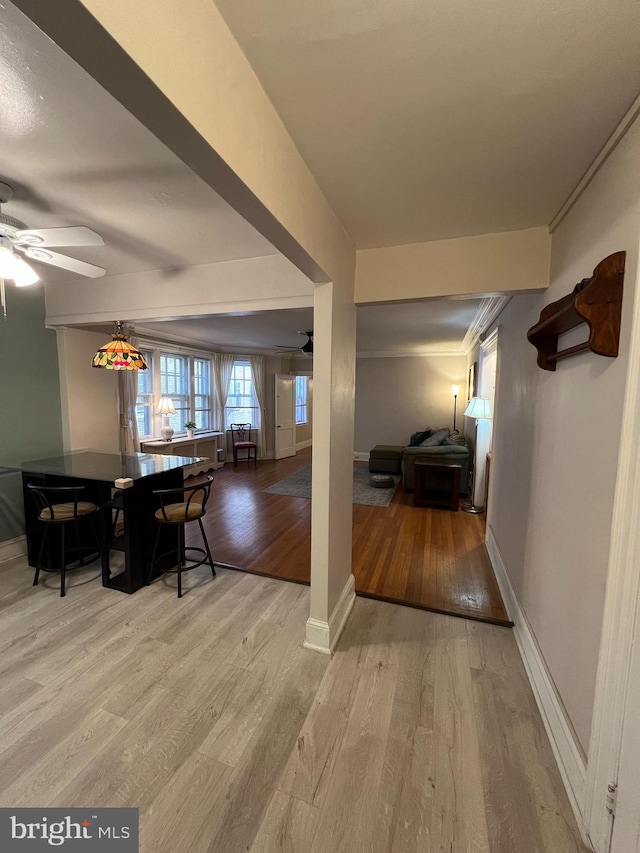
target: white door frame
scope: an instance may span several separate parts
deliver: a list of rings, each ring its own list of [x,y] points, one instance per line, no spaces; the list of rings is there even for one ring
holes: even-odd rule
[[[640,532],[638,524],[640,517],[640,380],[640,299],[637,295],[638,281],[629,281],[625,289],[634,303],[620,442],[620,450],[614,504],[603,624],[597,674],[594,713],[590,741],[584,819],[585,828],[597,853],[609,853],[613,819],[606,808],[607,784],[617,784],[627,703],[631,659],[640,595]],[[623,797],[627,808],[635,810],[635,815],[625,815],[625,821],[640,823],[640,799],[635,791],[633,797]],[[614,853],[632,853],[631,849],[613,846]],[[640,726],[640,719],[635,719],[635,725]]]
[[[475,433],[476,439],[476,446],[474,450],[474,463],[476,471],[474,479],[474,490],[475,494],[471,496],[472,505],[479,506],[484,506],[486,467],[486,454],[491,446],[495,416],[497,390],[498,368],[499,327],[496,327],[479,345],[478,383],[479,395],[484,396],[482,389],[483,369],[487,357],[495,352],[496,356],[495,383],[494,393],[492,401],[492,420],[488,423],[479,420]],[[488,430],[491,437],[487,443],[485,434]],[[482,451],[478,454],[478,446],[482,446]]]

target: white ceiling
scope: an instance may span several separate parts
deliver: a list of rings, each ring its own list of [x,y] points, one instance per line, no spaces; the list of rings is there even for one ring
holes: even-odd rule
[[[233,350],[239,352],[259,350],[264,351],[274,350],[278,344],[293,348],[300,347],[306,342],[307,338],[296,334],[298,330],[313,330],[313,308],[304,308],[256,312],[251,314],[206,316],[197,319],[174,320],[136,324],[136,330],[141,334],[145,333],[159,339],[182,340],[194,346],[206,349]]]
[[[24,221],[31,227],[86,224],[104,237],[105,247],[59,250],[107,268],[107,275],[155,269],[175,269],[191,265],[270,255],[277,251],[249,224],[8,1],[0,7],[0,178],[16,188],[16,196],[2,211]],[[69,278],[71,274],[38,264],[39,271],[46,282]]]
[[[459,0],[446,4],[360,0],[273,0],[267,5],[218,1],[331,203],[361,245],[380,245],[541,224],[553,215],[640,86],[640,65],[636,61],[639,27],[632,27],[634,2],[618,0],[614,16],[601,0],[584,1],[565,0],[559,9],[549,0],[539,0],[536,7],[496,0],[489,19],[486,5]],[[2,0],[0,26],[0,177],[16,187],[16,197],[3,210],[35,227],[85,223],[103,235],[106,246],[69,250],[69,254],[106,267],[110,275],[272,255],[276,249],[6,0]],[[361,307],[358,312],[359,353],[457,351],[480,306],[478,300]],[[150,324],[150,330],[208,347],[272,350],[277,342],[294,347],[305,342],[295,331],[314,327],[311,309]],[[40,265],[46,283],[72,276]]]
[[[14,185],[17,196],[2,209],[33,227],[86,223],[105,238],[105,247],[67,249],[69,254],[106,267],[110,274],[177,267],[274,254],[273,247],[9,2],[3,4],[0,25],[0,178]],[[361,307],[358,312],[358,352],[419,352],[458,348],[478,306],[478,300]],[[277,344],[298,348],[307,341],[295,331],[314,328],[312,308],[146,324],[147,333],[208,348],[274,351]],[[40,264],[39,271],[48,285],[75,276]]]
[[[269,0],[215,0],[327,198],[358,247],[382,246],[531,227],[549,223],[640,91],[640,6],[636,0],[533,0],[529,2],[461,0]]]
[[[460,352],[465,334],[477,315],[482,299],[466,299],[462,300],[438,300],[377,306],[360,306],[357,310],[357,350],[360,355],[384,353],[397,355]],[[185,341],[196,347],[233,350],[237,352],[250,351],[275,351],[278,344],[293,348],[302,346],[308,339],[297,334],[298,330],[313,330],[313,310],[309,308],[261,312],[232,316],[218,315],[189,320],[173,320],[136,325],[137,332],[161,339]]]

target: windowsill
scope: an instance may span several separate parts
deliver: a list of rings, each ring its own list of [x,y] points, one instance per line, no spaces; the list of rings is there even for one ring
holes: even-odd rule
[[[158,437],[148,438],[141,438],[140,441],[143,444],[153,444],[162,445],[171,444],[192,442],[197,440],[220,436],[224,434],[223,432],[213,431],[203,431],[194,434],[193,438],[189,438],[186,434],[175,434],[170,442]]]

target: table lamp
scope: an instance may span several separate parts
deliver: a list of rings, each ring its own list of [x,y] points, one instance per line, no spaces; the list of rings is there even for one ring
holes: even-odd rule
[[[467,407],[464,412],[464,416],[476,419],[474,442],[474,453],[471,484],[470,503],[462,506],[463,511],[474,514],[478,514],[484,512],[484,507],[474,505],[475,478],[476,470],[477,434],[478,420],[483,419],[491,420],[492,416],[490,400],[479,397],[472,397]]]
[[[174,431],[169,422],[169,415],[177,413],[170,396],[162,396],[156,409],[156,413],[162,415],[164,419],[162,428],[160,432],[162,440],[169,442],[173,439]]]

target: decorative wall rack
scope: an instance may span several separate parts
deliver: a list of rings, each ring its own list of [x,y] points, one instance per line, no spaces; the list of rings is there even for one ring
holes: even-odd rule
[[[557,360],[585,351],[590,351],[603,356],[614,357],[618,355],[625,260],[625,251],[619,251],[605,258],[596,267],[591,278],[583,279],[570,294],[546,306],[541,312],[539,322],[528,330],[527,338],[538,351],[537,364],[542,369],[555,371]],[[589,324],[589,337],[587,341],[558,351],[559,336],[582,323]]]

